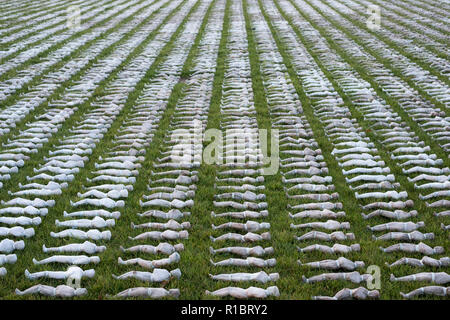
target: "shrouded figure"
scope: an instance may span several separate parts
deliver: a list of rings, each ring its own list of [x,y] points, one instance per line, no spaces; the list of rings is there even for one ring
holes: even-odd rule
[[[420,296],[423,295],[432,295],[437,296],[446,297],[450,296],[450,287],[434,286],[425,286],[427,287],[422,287],[412,291],[406,294],[402,292],[400,292],[400,294],[403,298],[410,299],[414,297]]]
[[[386,248],[380,247],[382,251],[387,253],[400,251],[401,252],[416,253],[427,254],[425,255],[441,254],[444,252],[444,248],[440,246],[437,246],[433,248],[429,246],[422,242],[418,243],[420,244],[401,243],[395,244],[390,246]]]
[[[374,240],[389,240],[408,241],[414,241],[433,240],[434,238],[434,233],[425,233],[425,234],[418,231],[414,231],[409,233],[399,232],[390,232],[377,237],[373,235],[372,238]]]
[[[254,247],[228,247],[216,249],[210,247],[210,253],[213,255],[219,253],[230,253],[241,256],[245,257],[252,256],[260,256],[272,254],[274,253],[274,251],[273,247],[268,247],[264,248],[260,246],[256,246]]]
[[[250,257],[249,257],[245,259],[239,259],[231,258],[217,262],[213,262],[211,259],[211,264],[215,266],[230,266],[251,267],[257,267],[261,268],[266,267],[271,267],[275,265],[276,263],[276,259],[269,259],[265,260],[260,258]]]
[[[335,243],[332,247],[324,245],[316,244],[311,245],[303,248],[297,247],[298,251],[302,252],[302,253],[306,252],[317,251],[326,253],[331,254],[343,254],[353,252],[359,252],[360,250],[360,245],[358,244],[353,244],[349,246]]]
[[[161,253],[169,255],[177,251],[179,252],[184,250],[184,245],[180,243],[180,244],[171,245],[171,244],[164,242],[160,243],[156,246],[150,245],[139,245],[131,247],[126,249],[122,246],[120,246],[120,249],[124,252],[139,252],[143,253],[156,254]]]
[[[330,260],[332,259],[325,260],[306,263],[303,264],[300,260],[298,260],[298,264],[320,269],[335,270],[341,269],[345,270],[352,271],[357,268],[361,268],[365,266],[364,262],[362,261],[356,261],[354,262],[346,258],[342,257],[341,257],[336,260]]]
[[[39,284],[22,291],[16,288],[15,293],[19,295],[40,294],[45,296],[58,297],[66,298],[78,296],[82,296],[87,294],[87,289],[83,288],[75,289],[72,287],[65,285],[60,285],[56,287],[49,286],[45,285]]]
[[[165,258],[157,260],[146,260],[139,258],[124,260],[120,257],[118,259],[118,263],[124,265],[132,265],[136,264],[140,265],[140,266],[148,269],[152,269],[160,267],[174,263],[178,263],[180,260],[180,256],[178,252],[174,252],[167,258]]]
[[[16,250],[22,250],[25,248],[25,244],[23,240],[18,241],[14,241],[9,239],[5,239],[1,241],[0,242],[0,252],[3,253],[10,253]]]
[[[235,233],[230,233],[224,234],[216,238],[210,236],[210,238],[213,242],[220,241],[224,241],[228,240],[240,242],[253,242],[257,241],[270,240],[271,238],[270,234],[271,233],[267,232],[261,234],[257,234],[250,232],[246,233],[248,234],[243,235]]]
[[[390,280],[391,281],[398,281],[407,282],[412,281],[429,282],[439,284],[445,284],[449,282],[450,282],[450,275],[444,272],[435,273],[433,272],[421,272],[423,273],[419,273],[400,277],[396,277],[392,274],[391,273]]]
[[[154,268],[153,272],[131,271],[121,275],[120,276],[112,275],[114,279],[119,279],[117,280],[124,279],[133,278],[137,279],[141,281],[150,282],[160,282],[167,281],[174,277],[178,279],[181,277],[181,272],[178,268],[169,272],[168,270],[164,269]]]
[[[276,281],[280,278],[278,273],[274,273],[268,274],[263,271],[259,271],[261,272],[251,273],[243,273],[221,274],[215,275],[209,274],[209,276],[214,280],[229,281],[235,282],[250,281],[254,281],[259,282],[264,284],[265,283],[271,281]]]
[[[427,256],[425,256],[421,259],[403,257],[391,264],[390,264],[386,262],[385,264],[390,267],[392,267],[400,265],[408,265],[416,267],[422,267],[429,266],[438,268],[441,267],[449,267],[450,265],[450,257],[443,257],[439,259],[435,259]]]
[[[84,242],[79,244],[78,243],[70,244],[58,247],[51,247],[47,248],[44,244],[43,247],[43,251],[44,253],[51,252],[60,252],[58,253],[67,252],[83,252],[88,254],[92,254],[105,251],[106,250],[106,246],[98,246],[95,244],[91,242],[87,241]]]
[[[360,300],[365,300],[369,298],[372,299],[378,299],[380,294],[378,290],[374,290],[370,291],[367,289],[363,287],[353,289],[345,288],[336,293],[334,296],[312,296],[313,301],[314,300],[349,300],[353,299]]]
[[[356,283],[365,282],[373,277],[369,274],[362,274],[362,276],[359,272],[355,271],[354,272],[342,273],[326,273],[314,276],[307,278],[303,275],[302,278],[303,282],[307,283],[311,283],[325,281],[343,280],[350,281],[353,283]]]
[[[97,256],[89,256],[89,257],[85,255],[76,256],[72,256],[56,255],[39,261],[34,258],[33,259],[33,263],[37,265],[53,263],[58,263],[76,265],[97,264],[100,262],[100,258]]]
[[[179,289],[171,289],[167,290],[163,288],[157,288],[139,287],[135,287],[137,288],[133,288],[127,289],[117,294],[115,297],[141,297],[156,298],[154,299],[170,296],[175,298],[179,297],[180,292]]]
[[[25,270],[25,276],[31,280],[35,280],[41,278],[45,278],[63,280],[69,279],[69,278],[81,280],[83,277],[92,278],[95,276],[95,269],[84,270],[79,267],[71,266],[65,271],[46,271],[31,273],[27,270]]]
[[[246,289],[241,288],[237,287],[228,287],[224,288],[211,292],[207,290],[204,292],[208,295],[212,295],[214,296],[223,297],[230,296],[238,299],[259,298],[266,298],[272,296],[279,297],[279,289],[275,286],[271,286],[266,289],[255,287],[250,287]]]

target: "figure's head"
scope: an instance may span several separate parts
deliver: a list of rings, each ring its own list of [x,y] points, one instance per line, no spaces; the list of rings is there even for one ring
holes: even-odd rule
[[[351,245],[350,246],[350,247],[352,250],[353,251],[359,252],[361,248],[360,249],[360,244],[353,244]]]
[[[276,260],[275,258],[271,258],[271,259],[266,260],[268,265],[269,266],[271,267],[276,265]]]
[[[182,222],[181,224],[184,229],[189,229],[191,226],[190,222]]]
[[[379,291],[377,290],[372,290],[368,292],[368,297],[374,299],[378,299],[380,295]]]
[[[100,262],[100,258],[97,256],[92,256],[94,257],[90,257],[90,263],[97,264]]]
[[[279,280],[280,276],[279,277],[279,273],[272,273],[268,275],[270,276],[269,277],[271,281],[275,281]]]
[[[270,233],[268,232],[264,232],[266,233],[262,233],[261,236],[264,240],[270,240],[271,238]]]
[[[273,247],[268,247],[264,249],[265,254],[269,255],[274,253],[274,251]]]
[[[184,249],[184,245],[181,243],[177,244],[176,244],[173,246],[176,251],[183,251]]]
[[[14,243],[14,248],[17,250],[23,250],[25,248],[25,244],[23,240],[21,240]]]
[[[169,295],[174,296],[172,297],[178,298],[180,294],[180,290],[178,289],[169,289]]]
[[[79,296],[86,295],[88,291],[87,290],[86,288],[77,288],[79,289],[75,289],[74,294],[75,296]]]
[[[180,238],[185,239],[187,239],[189,234],[186,230],[183,230],[179,232]]]
[[[436,254],[440,254],[444,253],[445,250],[444,249],[442,246],[436,246],[435,248],[434,246],[434,251]]]
[[[84,271],[84,275],[89,278],[93,278],[95,275],[95,271],[94,269],[91,269]]]
[[[268,294],[273,296],[278,297],[280,294],[278,288],[275,286],[270,286],[272,287],[268,287],[267,290]]]
[[[14,264],[17,260],[17,255],[15,254],[10,254],[6,256],[6,262],[12,264]]]
[[[181,272],[179,268],[178,268],[176,269],[175,269],[170,272],[172,277],[174,277],[178,279],[181,277]]]
[[[102,234],[102,239],[106,240],[110,240],[111,238],[111,233],[108,229],[107,231],[103,231]]]

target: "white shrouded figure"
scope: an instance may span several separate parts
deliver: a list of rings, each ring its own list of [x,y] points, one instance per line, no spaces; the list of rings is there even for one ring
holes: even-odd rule
[[[241,259],[231,258],[217,262],[212,262],[214,261],[210,260],[211,264],[215,266],[230,266],[251,267],[257,267],[261,268],[266,267],[271,267],[276,265],[276,259],[273,259],[275,258],[265,260],[260,258],[250,257],[249,257],[245,259]]]
[[[56,255],[44,259],[39,261],[34,258],[33,259],[33,263],[37,265],[56,263],[75,265],[97,264],[100,262],[100,258],[97,256],[89,256],[89,257],[85,255],[74,256]]]
[[[450,296],[450,287],[434,286],[426,286],[414,290],[406,294],[402,292],[400,292],[400,294],[403,298],[407,299],[411,299],[411,298],[423,295],[430,295],[437,296],[446,297]]]
[[[355,192],[355,196],[357,199],[361,199],[374,198],[381,199],[388,198],[396,200],[407,198],[408,196],[406,191],[399,192],[391,190],[392,191],[382,192],[372,192],[360,194],[357,192]]]
[[[126,249],[122,246],[120,246],[120,249],[124,252],[136,252],[153,254],[157,254],[161,253],[164,254],[169,255],[177,251],[179,252],[184,250],[184,245],[180,243],[181,244],[178,244],[172,245],[166,242],[161,242],[163,243],[159,243],[157,246],[149,245],[139,245],[131,247]]]
[[[194,205],[194,201],[191,199],[184,201],[177,199],[175,199],[171,201],[160,199],[155,199],[148,201],[144,202],[140,199],[140,207],[156,206],[168,208],[172,208],[181,209],[187,207],[191,207]]]
[[[111,236],[111,232],[109,230],[107,231],[100,232],[99,230],[95,229],[91,229],[86,232],[79,230],[72,229],[68,229],[57,233],[53,232],[50,233],[51,237],[58,238],[63,238],[67,237],[80,239],[85,240],[85,239],[100,240],[110,240]]]
[[[368,274],[361,274],[356,271],[352,271],[354,272],[331,273],[326,273],[318,275],[313,276],[309,278],[306,278],[306,276],[302,275],[302,278],[303,282],[307,283],[311,283],[325,281],[343,280],[350,281],[353,283],[359,283],[369,281],[367,280],[372,279],[372,275]]]
[[[290,227],[294,229],[309,228],[322,228],[328,230],[351,229],[350,228],[350,223],[348,222],[339,222],[335,220],[328,220],[325,222],[313,222],[295,225],[291,222]]]
[[[235,246],[233,247],[228,247],[216,249],[210,247],[210,253],[213,255],[219,253],[229,253],[245,257],[252,256],[262,256],[271,254],[275,253],[273,247],[269,247],[263,248],[262,246],[248,247],[239,247]]]
[[[66,298],[78,296],[82,296],[88,293],[86,288],[80,288],[76,289],[72,287],[65,285],[60,285],[56,287],[49,286],[45,285],[39,284],[22,291],[18,289],[14,291],[18,295],[40,294],[45,296],[58,297]]]
[[[76,195],[80,198],[86,198],[93,197],[101,199],[104,198],[116,199],[123,198],[127,198],[128,196],[128,191],[127,189],[117,190],[111,190],[106,193],[94,189],[88,191],[84,193],[79,193]]]
[[[51,252],[56,252],[60,253],[65,252],[83,252],[88,254],[92,254],[105,251],[106,250],[106,246],[98,246],[91,242],[87,241],[86,241],[82,243],[76,243],[65,245],[58,247],[51,247],[47,248],[44,244],[43,247],[43,251],[44,253]]]
[[[334,218],[344,217],[346,214],[342,211],[336,212],[326,209],[322,209],[324,210],[307,210],[298,212],[294,214],[293,215],[290,211],[289,213],[289,217],[292,218],[319,218],[317,219],[324,218]]]
[[[176,209],[171,209],[167,212],[166,212],[159,210],[149,210],[143,213],[138,213],[138,216],[143,217],[154,217],[169,220],[167,219],[172,219],[177,220],[190,215],[190,212],[181,212],[180,210]]]
[[[439,259],[435,259],[427,256],[425,256],[420,259],[404,257],[403,257],[391,264],[390,264],[386,262],[385,264],[391,268],[392,267],[400,265],[408,265],[416,267],[422,267],[429,266],[437,268],[442,267],[449,267],[450,265],[450,257],[443,257]]]
[[[0,254],[0,266],[6,264],[12,264],[16,263],[17,259],[17,255],[15,254],[10,254],[6,255]]]
[[[156,240],[170,240],[187,239],[189,235],[189,233],[185,230],[179,231],[179,232],[171,230],[166,230],[162,232],[158,231],[152,231],[143,233],[133,238],[134,237],[129,237],[129,239],[134,240],[143,240],[147,239]]]
[[[437,246],[433,248],[422,242],[418,243],[420,244],[402,243],[398,243],[385,248],[381,247],[380,248],[383,252],[388,253],[399,251],[401,252],[416,253],[426,254],[427,255],[440,254],[444,253],[444,248],[441,246]]]
[[[252,242],[266,240],[270,240],[271,238],[270,234],[271,233],[267,232],[260,234],[253,233],[251,232],[246,233],[248,234],[243,235],[235,233],[230,233],[224,234],[216,238],[210,236],[211,241],[215,242],[218,241],[224,241],[228,240],[240,242]]]
[[[248,220],[244,225],[244,223],[230,222],[224,223],[216,227],[213,223],[212,225],[212,229],[214,230],[227,229],[227,228],[240,230],[253,232],[258,231],[264,229],[270,229],[270,223],[266,223],[264,222],[260,223],[255,221]]]
[[[182,229],[189,229],[191,226],[189,222],[184,222],[180,223],[173,219],[171,219],[165,223],[149,222],[150,223],[139,224],[137,225],[132,222],[130,226],[134,229],[142,228],[163,229],[179,230]]]
[[[372,238],[374,240],[389,240],[408,241],[415,241],[432,240],[435,238],[434,233],[425,233],[425,234],[418,231],[413,231],[408,233],[402,232],[390,232],[377,237],[373,235]]]
[[[99,217],[108,218],[119,219],[121,215],[119,211],[116,211],[110,212],[106,210],[102,209],[97,209],[99,210],[93,210],[79,211],[67,213],[65,210],[63,213],[65,218],[66,217]]]
[[[170,280],[173,277],[179,279],[181,276],[181,272],[179,269],[175,269],[169,272],[168,270],[164,269],[154,268],[153,272],[131,271],[119,276],[113,275],[111,276],[115,279],[123,279],[134,278],[141,281],[150,282],[162,282]]]
[[[0,227],[0,236],[3,237],[9,236],[30,238],[34,236],[35,232],[33,228],[23,229],[25,228],[18,226],[17,226],[10,228],[4,227]]]
[[[60,221],[57,218],[55,221],[55,225],[58,227],[83,228],[94,228],[98,229],[102,228],[111,227],[115,226],[115,220],[113,219],[108,219],[106,220],[101,217],[96,216],[92,220],[90,219],[78,219],[74,220]]]
[[[317,251],[326,253],[331,254],[344,254],[352,252],[359,252],[361,248],[359,244],[353,244],[349,246],[336,243],[332,247],[324,245],[318,244],[309,245],[309,246],[302,248],[297,247],[299,251],[303,253],[306,252]]]
[[[413,207],[415,203],[411,200],[407,200],[405,201],[400,201],[380,202],[374,202],[361,207],[365,210],[376,209],[403,209],[409,207]]]
[[[412,210],[408,212],[401,210],[390,211],[388,210],[379,209],[367,214],[361,213],[364,219],[368,219],[379,216],[391,219],[401,220],[417,216],[418,214],[417,210]]]
[[[56,204],[55,200],[46,200],[46,201],[39,198],[35,198],[34,200],[26,199],[18,197],[8,201],[0,201],[1,204],[10,206],[14,205],[23,206],[31,206],[37,208],[52,207]]]
[[[244,210],[246,211],[232,212],[228,212],[217,214],[215,212],[211,212],[211,216],[214,217],[229,217],[242,219],[251,218],[256,218],[267,217],[268,215],[268,211],[266,210],[258,211],[254,211]]]
[[[48,211],[48,209],[47,208],[43,208],[39,209],[32,206],[28,206],[24,207],[11,207],[1,208],[0,210],[0,214],[4,214],[23,215],[38,215],[43,216],[47,215]]]
[[[3,253],[10,253],[16,250],[22,250],[25,248],[25,244],[23,240],[18,241],[14,241],[9,239],[5,239],[1,241],[0,242],[0,252]]]
[[[180,293],[179,289],[171,289],[167,290],[163,288],[155,288],[141,287],[138,287],[134,288],[130,288],[123,291],[117,294],[115,297],[141,297],[156,298],[154,299],[170,296],[175,298],[179,298]]]
[[[259,298],[266,298],[272,296],[278,297],[280,293],[276,286],[271,286],[266,289],[262,288],[254,287],[250,287],[246,289],[241,288],[237,287],[228,287],[216,290],[217,291],[210,291],[206,290],[204,294],[222,297],[230,296],[238,299]]]
[[[237,282],[250,281],[254,281],[259,282],[264,284],[270,281],[277,281],[279,278],[279,273],[274,273],[268,274],[263,271],[253,273],[241,273],[221,274],[215,275],[209,274],[212,280],[228,281]]]
[[[123,260],[120,256],[118,259],[118,263],[124,265],[132,265],[137,264],[142,267],[148,269],[152,269],[165,266],[170,264],[177,263],[180,261],[180,256],[178,252],[174,252],[167,258],[165,258],[157,260],[146,260],[139,258],[130,259],[128,260]]]
[[[334,296],[312,296],[313,301],[314,300],[350,300],[354,299],[359,300],[365,300],[369,298],[372,299],[378,299],[380,295],[379,291],[377,290],[373,290],[369,291],[369,290],[363,287],[359,287],[354,289],[345,288],[336,293]]]
[[[336,270],[341,269],[345,270],[352,271],[358,268],[361,268],[365,266],[365,263],[362,261],[356,261],[354,262],[344,257],[340,257],[336,260],[333,260],[329,259],[325,260],[306,263],[303,264],[300,260],[298,260],[298,264],[308,266],[314,268],[330,270]]]
[[[437,272],[439,273],[431,272],[421,272],[423,273],[419,273],[400,277],[395,277],[392,273],[390,276],[390,281],[398,281],[407,282],[412,281],[429,282],[439,284],[445,284],[450,282],[450,275],[444,272]]]
[[[356,236],[352,233],[345,233],[345,234],[341,231],[336,231],[329,234],[324,232],[318,231],[311,231],[307,233],[306,233],[299,237],[295,236],[293,237],[299,241],[315,240],[330,241],[335,241],[354,240]]]
[[[0,217],[0,223],[12,225],[16,225],[25,226],[31,225],[36,226],[41,224],[42,220],[40,217],[28,218],[30,217],[19,216],[21,217]]]
[[[367,226],[368,229],[372,231],[395,231],[410,232],[416,230],[425,226],[425,224],[422,220],[416,223],[409,221],[407,222],[391,222],[377,225],[370,227],[372,226]]]
[[[46,271],[31,273],[26,269],[25,272],[26,277],[31,280],[35,280],[41,278],[45,278],[61,280],[71,279],[80,280],[84,277],[91,278],[95,276],[95,269],[84,270],[79,267],[75,266],[71,266],[65,271]]]
[[[74,202],[70,201],[71,206],[76,207],[86,205],[98,206],[107,208],[108,209],[112,209],[117,207],[121,208],[125,206],[125,202],[122,200],[115,201],[109,198],[104,198],[100,199],[85,199]]]

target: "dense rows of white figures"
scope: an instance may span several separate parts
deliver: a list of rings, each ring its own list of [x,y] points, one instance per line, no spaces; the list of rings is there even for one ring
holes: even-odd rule
[[[189,286],[200,298],[290,298],[282,278],[291,276],[289,269],[303,270],[287,290],[311,290],[311,299],[382,299],[384,286],[394,288],[390,298],[437,298],[450,296],[450,166],[450,3],[437,0],[225,0],[13,0],[0,2],[0,282],[9,283],[0,291],[2,296],[88,297],[91,290],[98,290],[98,269],[103,280],[122,290],[107,292],[109,297],[177,298],[184,295],[184,266],[196,268],[209,264],[209,288],[200,283]],[[202,162],[205,133],[215,119],[219,129],[235,136],[245,128],[246,136],[239,152],[219,150],[226,161],[212,165]],[[270,179],[264,171],[266,150],[258,136],[260,129],[279,130],[278,171]],[[209,184],[213,194],[208,211],[196,208],[200,187]],[[267,180],[278,181],[284,210],[274,210]],[[208,215],[208,236],[199,239],[196,214]],[[109,262],[124,273],[109,272],[104,259],[112,250],[121,254]],[[279,232],[291,232],[290,251],[277,241]],[[197,258],[189,242],[200,239],[205,252]],[[284,255],[296,255],[288,269],[277,261]],[[173,154],[188,149],[191,161],[182,161]],[[214,169],[206,171],[213,183],[200,174],[206,166]],[[383,269],[385,281],[371,267]],[[363,261],[374,254],[380,261]],[[128,226],[117,231],[122,218]],[[185,132],[194,138],[186,145]],[[187,258],[193,266],[180,263]]]

